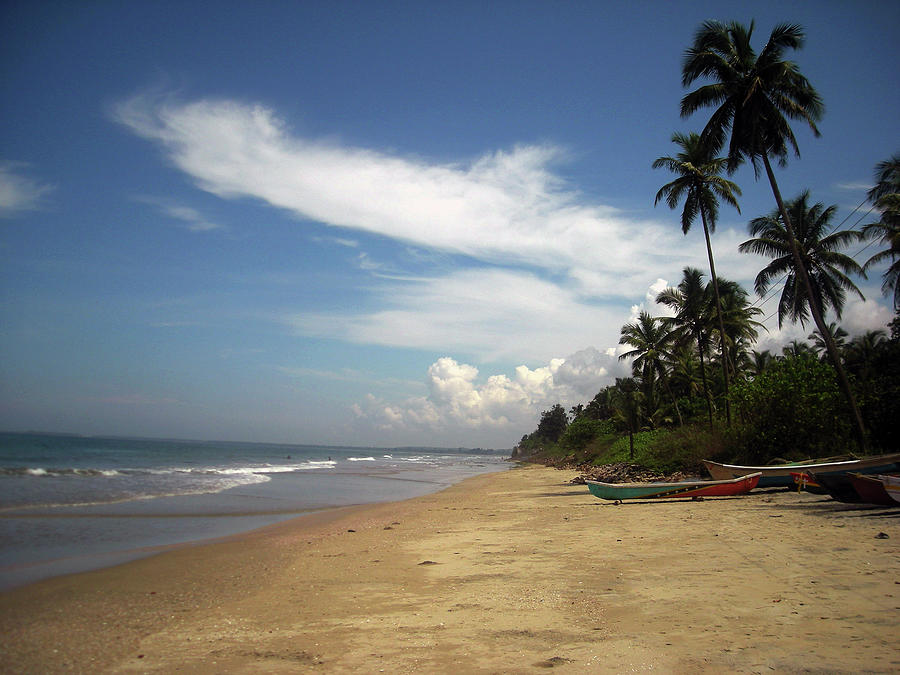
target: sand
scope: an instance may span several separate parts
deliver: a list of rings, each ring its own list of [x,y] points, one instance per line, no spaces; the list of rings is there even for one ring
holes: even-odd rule
[[[109,569],[49,580],[0,595],[0,672],[213,673],[531,673],[552,669],[561,673],[900,672],[900,509],[840,504],[815,495],[763,490],[740,498],[614,504],[593,498],[584,486],[569,485],[573,472],[529,466],[473,478],[441,492],[408,501],[333,511],[299,519],[220,542],[185,547]]]

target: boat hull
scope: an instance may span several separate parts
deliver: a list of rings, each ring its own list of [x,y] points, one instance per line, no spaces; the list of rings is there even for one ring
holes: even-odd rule
[[[900,467],[900,453],[866,458],[857,460],[817,463],[797,463],[772,466],[749,466],[722,464],[708,460],[702,460],[714,481],[734,478],[756,472],[761,472],[759,487],[789,487],[793,485],[792,472],[804,471],[819,476],[849,472],[868,474],[883,474],[895,471]]]
[[[900,506],[900,505],[887,491],[886,486],[881,476],[873,476],[858,474],[850,474],[849,478],[853,488],[859,496],[863,503],[890,506]]]
[[[687,498],[714,496],[732,496],[747,493],[757,486],[760,476],[759,472],[731,479],[711,481],[688,481],[669,483],[607,483],[589,480],[585,481],[591,493],[598,498],[614,501],[630,499],[654,499]]]

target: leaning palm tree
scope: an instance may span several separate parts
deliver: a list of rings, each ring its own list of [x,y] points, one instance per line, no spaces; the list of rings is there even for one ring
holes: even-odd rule
[[[809,298],[809,310],[826,340],[828,352],[854,415],[861,446],[866,446],[865,430],[855,399],[835,345],[826,332],[822,308],[816,304],[816,296],[794,238],[794,231],[771,166],[770,158],[776,158],[780,166],[786,165],[789,145],[799,157],[799,147],[788,120],[800,120],[807,124],[815,136],[820,136],[816,123],[824,114],[824,106],[820,96],[793,62],[783,59],[786,49],[801,49],[805,40],[804,30],[797,24],[778,24],[758,56],[751,45],[754,23],[748,28],[737,22],[706,21],[696,33],[693,44],[685,53],[682,69],[682,84],[686,87],[703,77],[712,81],[683,96],[680,115],[687,117],[699,109],[713,106],[714,110],[701,135],[712,148],[722,148],[729,137],[727,171],[732,174],[746,159],[751,162],[758,178],[762,162],[788,235],[787,243],[794,260],[797,275]]]
[[[687,344],[692,341],[697,348],[704,394],[707,405],[710,427],[713,423],[712,403],[705,368],[705,356],[709,348],[709,332],[711,301],[708,285],[703,283],[703,273],[696,268],[686,267],[683,271],[683,277],[678,286],[666,288],[657,295],[656,302],[672,308],[675,312],[675,317],[662,317],[662,321],[670,326],[680,344]]]
[[[631,346],[631,350],[620,355],[618,360],[633,359],[632,365],[635,375],[639,374],[651,389],[655,376],[662,383],[673,403],[680,425],[684,425],[677,401],[671,391],[665,362],[671,359],[671,353],[674,337],[671,331],[666,328],[659,318],[653,317],[646,311],[641,311],[637,322],[629,323],[622,327],[619,343]]]
[[[828,234],[831,219],[837,210],[835,205],[826,208],[820,203],[808,206],[809,192],[805,192],[769,215],[752,220],[749,227],[754,238],[741,244],[738,250],[767,256],[773,259],[756,277],[755,290],[760,297],[764,296],[774,280],[784,277],[785,283],[777,308],[779,328],[786,317],[804,326],[811,313],[849,403],[856,422],[861,444],[865,448],[865,434],[862,420],[833,336],[820,311],[830,307],[840,320],[847,290],[865,298],[847,274],[863,274],[863,270],[857,262],[839,250],[860,239],[860,233],[852,230],[840,230]],[[788,229],[787,222],[795,223],[793,231]]]
[[[893,292],[893,303],[895,310],[900,310],[900,153],[876,166],[876,185],[868,193],[869,199],[881,213],[880,219],[876,222],[865,225],[862,231],[865,236],[878,239],[888,247],[874,255],[865,263],[865,269],[884,261],[891,262],[883,277],[882,291],[887,295]]]
[[[699,213],[703,227],[719,325],[727,422],[730,426],[731,417],[728,399],[728,375],[725,331],[719,290],[710,236],[710,232],[714,232],[718,215],[718,199],[724,201],[740,211],[736,198],[741,192],[738,186],[720,175],[728,159],[717,157],[696,133],[684,134],[675,132],[671,140],[682,148],[675,157],[663,156],[654,161],[653,168],[667,168],[679,177],[663,186],[656,194],[655,205],[664,197],[669,207],[674,210],[684,196],[684,206],[681,217],[683,234],[687,234]]]

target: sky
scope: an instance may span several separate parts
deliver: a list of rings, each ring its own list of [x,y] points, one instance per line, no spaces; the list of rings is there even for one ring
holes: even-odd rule
[[[826,102],[819,139],[795,123],[801,155],[776,172],[787,199],[808,188],[813,201],[839,207],[835,225],[854,226],[874,219],[864,201],[876,164],[900,150],[899,3],[876,1],[757,2],[379,1],[160,2],[4,0],[0,13],[0,429],[159,437],[374,446],[512,447],[554,403],[582,404],[631,368],[618,358],[620,329],[642,310],[664,314],[652,299],[661,288],[677,284],[685,265],[709,270],[700,225],[682,235],[679,211],[653,202],[657,190],[674,176],[650,167],[655,158],[676,153],[671,133],[701,130],[709,113],[680,119],[681,58],[703,20],[754,22],[758,50],[776,23],[802,24],[808,43],[792,57]],[[750,220],[775,207],[769,186],[745,166],[731,177],[741,188],[740,213],[723,204],[713,240],[718,274],[751,289],[766,260],[737,252]],[[892,317],[877,268],[857,282],[866,299],[849,298],[840,324],[852,335],[883,327]],[[758,349],[774,349],[814,328],[776,324],[777,295],[757,302],[766,314]],[[862,263],[877,249],[849,250]]]

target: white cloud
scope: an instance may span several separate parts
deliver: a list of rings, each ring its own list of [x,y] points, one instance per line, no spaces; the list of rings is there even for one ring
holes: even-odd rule
[[[20,163],[10,162],[0,162],[0,217],[7,217],[23,211],[34,210],[40,208],[42,199],[55,188],[51,186],[41,184],[34,180],[18,173],[19,169],[24,165]]]
[[[150,197],[144,196],[136,198],[140,201],[151,205],[167,216],[185,223],[188,230],[194,232],[206,232],[223,228],[223,226],[213,222],[207,218],[199,211],[192,207],[182,205],[163,198]]]
[[[443,277],[420,279],[386,285],[381,288],[383,309],[366,314],[337,315],[307,313],[289,316],[285,319],[299,334],[316,337],[329,337],[354,342],[472,354],[488,361],[503,358],[538,362],[556,351],[573,352],[588,342],[617,343],[622,318],[619,308],[589,303],[578,291],[522,272],[492,269],[457,270]]]
[[[525,263],[563,272],[584,280],[596,295],[631,293],[628,283],[643,278],[642,263],[651,251],[672,251],[681,236],[677,229],[627,218],[611,207],[585,203],[552,172],[551,167],[564,158],[564,150],[551,145],[520,145],[508,150],[496,150],[467,162],[443,163],[298,137],[269,108],[226,100],[183,103],[151,96],[136,96],[115,107],[115,118],[141,136],[160,143],[171,161],[205,190],[225,198],[253,197],[306,218],[333,226],[373,232],[422,247],[460,253],[493,263]]]
[[[511,375],[497,374],[481,379],[477,368],[448,357],[441,357],[429,367],[425,377],[429,393],[425,396],[410,398],[401,402],[389,402],[369,394],[364,401],[351,406],[359,424],[368,424],[385,434],[429,433],[439,436],[445,432],[455,433],[460,429],[496,438],[505,438],[505,443],[512,445],[524,430],[535,427],[542,411],[559,402],[566,408],[589,401],[603,386],[614,381],[615,375],[622,373],[622,367],[614,358],[589,347],[565,358],[551,359],[546,365],[533,369],[523,365],[516,367]]]

